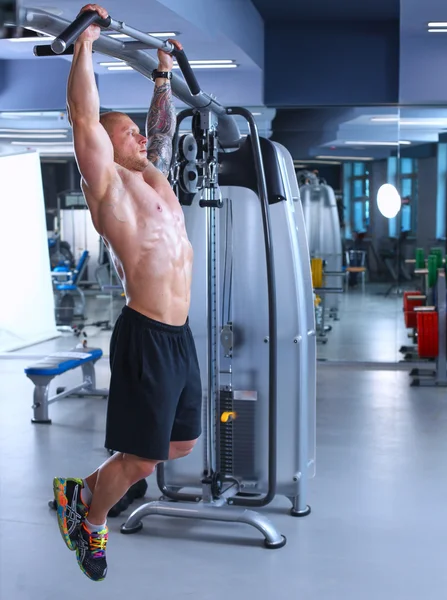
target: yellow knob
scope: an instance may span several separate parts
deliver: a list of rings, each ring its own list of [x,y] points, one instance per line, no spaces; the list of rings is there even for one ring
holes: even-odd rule
[[[221,422],[226,423],[231,420],[233,420],[237,418],[237,416],[236,412],[233,412],[227,411],[221,414]]]

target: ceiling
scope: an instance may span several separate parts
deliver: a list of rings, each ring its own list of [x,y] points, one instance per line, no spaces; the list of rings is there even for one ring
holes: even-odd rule
[[[144,0],[127,0],[124,4],[118,0],[108,0],[107,7],[111,16],[146,32],[174,31],[184,47],[189,60],[205,60],[228,59],[234,61],[236,68],[226,70],[208,69],[195,70],[203,91],[215,96],[225,106],[245,106],[254,113],[261,135],[279,137],[290,140],[288,146],[295,158],[300,159],[321,156],[365,156],[384,157],[394,150],[391,145],[375,146],[378,141],[393,142],[410,141],[413,145],[436,141],[439,133],[447,128],[447,108],[423,106],[408,109],[395,107],[362,106],[313,109],[313,116],[309,119],[309,110],[301,107],[288,111],[264,107],[264,35],[271,23],[278,23],[333,22],[335,29],[340,22],[400,21],[402,43],[404,47],[405,32],[417,32],[425,46],[432,42],[425,29],[427,19],[447,19],[441,0],[407,0],[286,0]],[[37,147],[44,155],[72,153],[70,130],[65,113],[66,84],[72,57],[38,58],[33,55],[34,42],[18,43],[0,39],[0,82],[3,86],[0,100],[0,153]],[[152,83],[134,71],[112,72],[100,62],[114,62],[111,58],[95,52],[94,67],[103,108],[130,112],[138,122],[142,123],[152,95]],[[58,0],[57,8],[46,0],[29,0],[33,7],[47,11],[69,21],[76,17],[81,3],[70,0]],[[48,141],[18,138],[19,132],[9,132],[15,139],[5,137],[7,129],[64,129],[63,137]],[[296,64],[290,61],[290,77],[302,77],[305,86],[305,55]],[[239,119],[242,134],[247,133],[246,123]],[[180,110],[185,104],[176,98],[175,105]],[[409,111],[416,124],[407,125]],[[388,116],[395,120],[381,122],[376,120]],[[281,80],[280,84],[287,87],[287,80]],[[370,142],[364,145],[346,142]],[[444,42],[438,37],[438,45]],[[408,68],[411,78],[411,64]]]
[[[278,0],[274,2],[270,0],[251,0],[265,20],[274,21],[288,20],[305,21],[346,21],[397,20],[399,16],[400,0],[342,0],[338,2],[334,0]]]

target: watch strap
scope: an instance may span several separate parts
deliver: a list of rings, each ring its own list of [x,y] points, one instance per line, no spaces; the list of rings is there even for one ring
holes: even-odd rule
[[[164,78],[170,80],[172,79],[172,72],[170,71],[158,71],[156,68],[152,73],[152,80],[155,81],[155,79],[160,78]]]

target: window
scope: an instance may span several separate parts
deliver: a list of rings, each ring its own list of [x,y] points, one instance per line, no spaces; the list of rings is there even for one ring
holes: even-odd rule
[[[400,213],[394,219],[389,219],[389,236],[395,238],[399,236],[401,231],[410,232],[415,232],[416,227],[418,194],[417,185],[417,160],[410,158],[401,158],[399,162],[400,173],[398,177],[397,170],[397,157],[392,157],[388,159],[388,182],[396,186],[402,198],[402,207]]]
[[[353,210],[351,224],[354,232],[365,232],[369,226],[370,211],[369,198],[370,183],[369,178],[369,171],[366,163],[362,162],[354,162],[352,166],[352,172],[350,190],[350,195],[352,200]]]
[[[436,228],[436,239],[445,239],[446,235],[446,200],[447,168],[447,144],[443,143],[438,143],[438,158],[437,177],[438,181],[437,192]]]

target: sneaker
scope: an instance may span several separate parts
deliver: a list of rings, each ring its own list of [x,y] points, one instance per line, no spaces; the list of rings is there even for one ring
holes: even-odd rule
[[[105,578],[107,571],[107,565],[105,551],[108,538],[108,527],[106,526],[103,530],[92,533],[86,528],[85,523],[82,523],[78,536],[76,552],[78,563],[81,569],[86,576],[95,581],[101,581]]]
[[[76,549],[76,545],[81,523],[82,523],[87,513],[88,507],[81,501],[81,490],[83,487],[83,481],[79,479],[67,478],[68,479],[55,477],[53,481],[54,498],[55,498],[58,522],[61,534],[68,548],[72,551]]]

